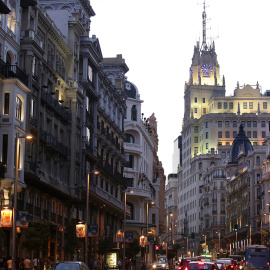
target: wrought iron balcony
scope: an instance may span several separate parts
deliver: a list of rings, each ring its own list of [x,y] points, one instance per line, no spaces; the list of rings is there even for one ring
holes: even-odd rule
[[[20,80],[22,82],[27,86],[28,86],[28,75],[27,75],[16,65],[12,65],[6,64],[1,58],[0,60],[0,73],[6,78],[16,78]]]

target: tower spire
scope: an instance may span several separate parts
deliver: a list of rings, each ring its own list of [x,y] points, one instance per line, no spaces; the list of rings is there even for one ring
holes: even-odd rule
[[[205,9],[205,0],[204,0],[203,7],[202,20],[203,34],[203,38],[201,50],[205,50],[207,49],[206,38],[206,19],[207,17]]]

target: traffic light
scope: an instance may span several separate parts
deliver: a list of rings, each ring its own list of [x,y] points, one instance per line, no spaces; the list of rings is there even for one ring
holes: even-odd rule
[[[234,224],[234,231],[236,231],[237,233],[238,229],[238,224]]]
[[[157,244],[155,247],[156,252],[157,251],[159,250],[159,246]]]

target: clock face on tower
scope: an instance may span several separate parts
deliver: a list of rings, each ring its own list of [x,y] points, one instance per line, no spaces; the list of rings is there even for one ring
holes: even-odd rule
[[[207,64],[204,64],[201,68],[201,72],[202,72],[204,76],[208,76],[212,73],[213,69],[211,65]]]

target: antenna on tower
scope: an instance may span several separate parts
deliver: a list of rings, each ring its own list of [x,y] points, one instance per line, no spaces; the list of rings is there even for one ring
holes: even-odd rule
[[[205,10],[205,0],[204,0],[203,7],[202,19],[203,33],[203,39],[202,46],[201,50],[205,50],[207,49],[206,38],[206,20],[207,16]]]

